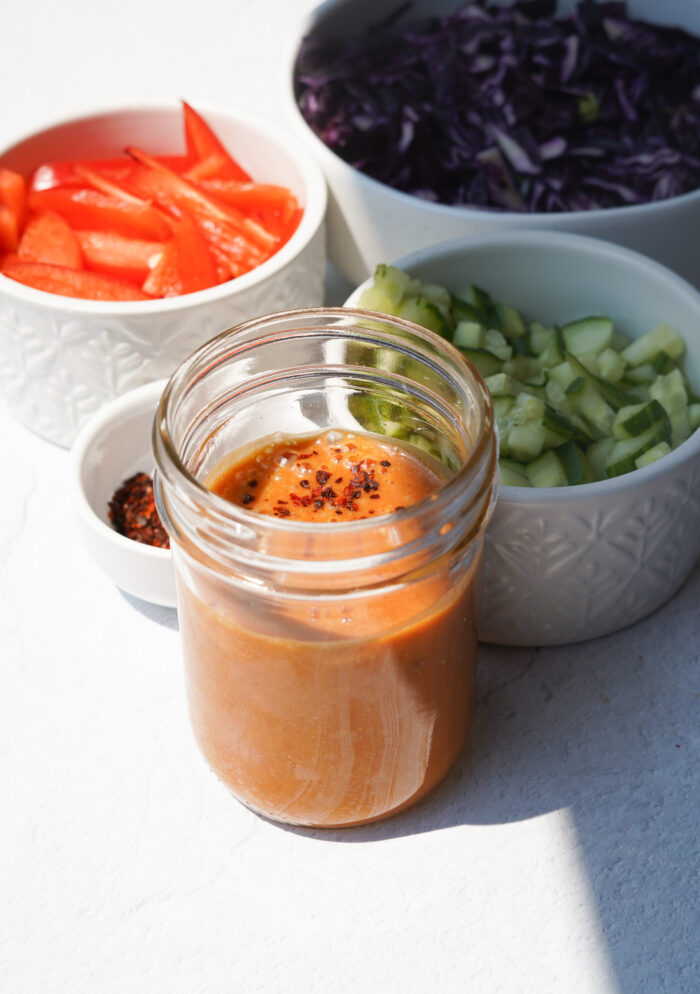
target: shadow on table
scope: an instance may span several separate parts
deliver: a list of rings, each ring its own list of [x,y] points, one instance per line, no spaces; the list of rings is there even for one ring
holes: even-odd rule
[[[179,624],[177,610],[173,608],[157,605],[134,596],[120,589],[119,592],[126,601],[134,608],[150,620],[154,621],[164,627],[177,631],[179,630]]]
[[[653,616],[618,634],[575,646],[535,650],[482,646],[479,708],[470,741],[461,761],[430,798],[404,814],[372,826],[327,832],[292,829],[338,845],[383,840],[462,825],[513,823],[567,807],[576,825],[585,868],[598,905],[600,919],[622,994],[700,989],[700,985],[678,986],[676,980],[700,969],[695,942],[700,931],[698,896],[697,712],[700,698],[697,673],[700,662],[700,567],[676,597]],[[649,976],[640,985],[640,960],[652,964],[659,983]],[[678,949],[683,950],[687,962],[678,962]],[[678,936],[678,944],[669,943],[670,935]]]

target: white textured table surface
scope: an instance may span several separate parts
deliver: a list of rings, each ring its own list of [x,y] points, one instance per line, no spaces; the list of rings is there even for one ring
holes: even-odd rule
[[[175,612],[128,599],[97,572],[77,542],[70,504],[68,454],[27,432],[11,419],[0,403],[0,444],[3,455],[0,519],[0,994],[219,994],[239,992],[550,994],[694,994],[700,990],[698,792],[700,677],[700,568],[673,601],[651,618],[615,636],[574,647],[536,651],[484,647],[481,658],[479,708],[470,746],[455,770],[427,803],[389,822],[345,832],[286,830],[260,819],[235,803],[204,766],[189,733],[183,692]],[[282,0],[99,4],[30,2],[4,11],[0,142],[85,103],[130,101],[144,94],[236,103],[276,117],[279,56],[300,12],[311,5]],[[342,299],[342,283],[330,278],[329,299]]]

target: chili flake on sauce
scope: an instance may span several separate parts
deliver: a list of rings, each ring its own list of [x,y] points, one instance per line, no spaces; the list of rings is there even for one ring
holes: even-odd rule
[[[169,537],[160,520],[155,505],[153,490],[153,480],[147,473],[139,472],[125,481],[116,491],[109,502],[109,517],[115,530],[126,537],[135,541],[161,548],[170,548]]]
[[[214,470],[206,482],[213,491],[228,500],[251,511],[286,519],[326,522],[361,519],[392,512],[417,502],[435,490],[444,482],[444,478],[416,452],[394,442],[368,434],[330,430],[313,439],[276,436],[260,442],[260,448],[241,455],[234,453]]]

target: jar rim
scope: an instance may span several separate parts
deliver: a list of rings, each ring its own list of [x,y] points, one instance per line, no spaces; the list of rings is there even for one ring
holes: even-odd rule
[[[173,373],[161,394],[153,425],[153,444],[158,470],[171,483],[173,472],[193,503],[201,503],[220,520],[228,519],[242,527],[251,527],[251,518],[254,513],[255,527],[273,532],[318,533],[319,527],[332,527],[333,534],[348,533],[355,534],[375,529],[378,521],[403,520],[418,515],[438,499],[450,504],[455,493],[463,490],[466,480],[483,457],[495,424],[491,397],[482,376],[457,348],[436,333],[404,319],[360,308],[322,307],[296,308],[254,318],[219,333],[190,355]],[[388,326],[395,326],[434,348],[436,352],[449,358],[458,371],[474,382],[478,389],[480,430],[464,462],[435,492],[404,508],[377,517],[333,522],[303,521],[257,514],[228,501],[208,488],[188,469],[171,436],[168,419],[169,409],[178,388],[183,389],[189,374],[206,353],[214,353],[220,344],[236,335],[241,337],[252,329],[265,325],[273,319],[279,322],[291,322],[307,317],[312,321],[342,319],[346,323],[336,326],[346,333],[353,319],[377,321]],[[333,327],[322,326],[324,331],[333,334]]]

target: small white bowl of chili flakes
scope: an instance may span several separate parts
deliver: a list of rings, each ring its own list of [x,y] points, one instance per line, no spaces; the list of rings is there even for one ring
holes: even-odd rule
[[[72,447],[74,498],[81,537],[94,562],[127,594],[162,606],[174,607],[176,602],[174,576],[168,538],[159,520],[153,499],[152,475],[154,466],[151,445],[151,431],[157,405],[166,381],[159,380],[134,389],[108,403],[82,427]]]

